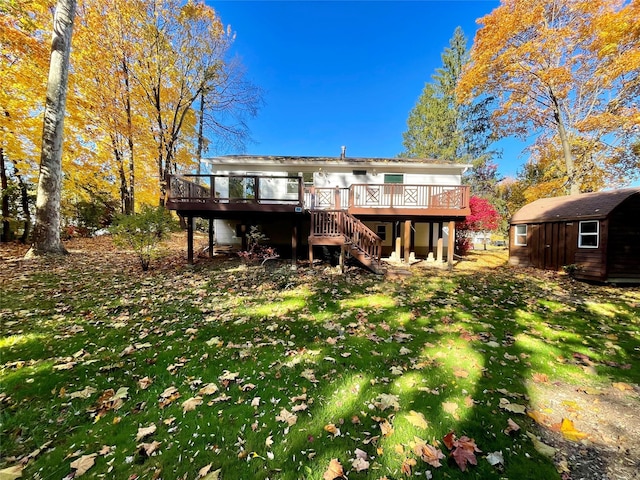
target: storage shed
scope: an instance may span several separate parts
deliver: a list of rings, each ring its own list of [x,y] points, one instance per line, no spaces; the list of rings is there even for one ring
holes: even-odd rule
[[[523,207],[514,214],[510,222],[509,249],[509,263],[513,265],[529,266],[550,270],[558,270],[569,266],[575,271],[575,277],[580,279],[614,283],[640,283],[640,187],[615,190],[539,199]]]

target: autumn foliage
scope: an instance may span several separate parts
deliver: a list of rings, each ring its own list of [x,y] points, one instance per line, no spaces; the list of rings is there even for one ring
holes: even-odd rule
[[[490,232],[498,229],[500,221],[500,215],[487,199],[475,196],[470,197],[470,205],[471,213],[461,222],[456,225],[456,251],[462,255],[466,254],[471,247],[470,235],[476,232]]]

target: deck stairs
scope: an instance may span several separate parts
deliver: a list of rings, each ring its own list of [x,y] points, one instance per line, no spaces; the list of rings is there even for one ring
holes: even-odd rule
[[[384,274],[385,270],[381,261],[382,239],[357,218],[343,210],[311,210],[311,230],[309,238],[309,245],[336,245],[341,247],[343,253],[352,258],[376,274]]]

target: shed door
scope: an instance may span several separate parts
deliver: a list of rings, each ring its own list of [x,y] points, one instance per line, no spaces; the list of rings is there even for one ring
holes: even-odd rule
[[[573,263],[567,261],[567,230],[564,222],[560,222],[537,224],[532,233],[531,264],[538,268],[550,270],[558,270],[569,263]]]

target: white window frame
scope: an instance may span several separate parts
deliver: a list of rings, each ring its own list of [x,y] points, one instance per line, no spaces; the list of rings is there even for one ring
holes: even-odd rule
[[[514,236],[514,245],[519,246],[527,246],[527,241],[528,225],[526,224],[517,224],[519,225],[515,225]],[[519,233],[518,231],[520,227],[524,227],[524,233]],[[522,237],[524,238],[524,242],[518,240]]]
[[[578,244],[578,248],[588,248],[595,249],[599,248],[599,228],[600,222],[597,220],[590,220],[586,221],[579,221]],[[596,232],[583,232],[583,224],[589,224],[594,222],[596,225]],[[592,237],[595,236],[596,240],[596,245],[584,245],[583,242],[584,237]]]

